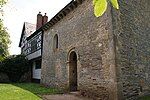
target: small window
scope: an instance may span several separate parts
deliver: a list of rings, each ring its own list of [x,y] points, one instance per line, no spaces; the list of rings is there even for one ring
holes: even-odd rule
[[[39,60],[37,60],[35,65],[35,69],[41,69],[41,61]]]
[[[54,37],[53,42],[53,47],[55,49],[53,50],[58,49],[58,37],[57,33]]]

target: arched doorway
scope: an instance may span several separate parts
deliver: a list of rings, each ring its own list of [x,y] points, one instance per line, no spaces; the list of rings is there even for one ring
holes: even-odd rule
[[[77,91],[77,56],[75,52],[73,51],[72,51],[69,56],[69,85],[70,91]]]

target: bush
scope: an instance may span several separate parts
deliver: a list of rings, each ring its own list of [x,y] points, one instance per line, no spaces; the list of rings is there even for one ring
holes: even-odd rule
[[[0,83],[8,83],[9,82],[9,78],[8,78],[7,74],[3,73],[0,72]]]
[[[10,56],[4,59],[0,64],[0,72],[6,73],[8,76],[10,81],[13,82],[18,82],[20,80],[21,76],[25,74],[25,73],[29,71],[30,65],[29,67],[28,61],[25,57],[24,55],[12,55],[14,56]]]

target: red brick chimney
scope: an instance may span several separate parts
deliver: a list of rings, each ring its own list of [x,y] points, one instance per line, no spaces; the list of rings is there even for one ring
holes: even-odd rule
[[[40,11],[38,15],[37,13],[37,19],[36,30],[40,28],[43,24],[43,17]]]
[[[48,17],[45,12],[45,15],[43,17],[43,24],[42,22],[43,25],[47,23],[48,19]]]

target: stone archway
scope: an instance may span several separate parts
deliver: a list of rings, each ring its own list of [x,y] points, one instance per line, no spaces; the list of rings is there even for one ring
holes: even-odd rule
[[[77,57],[76,52],[72,51],[69,56],[69,87],[70,91],[77,91]]]

